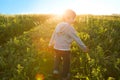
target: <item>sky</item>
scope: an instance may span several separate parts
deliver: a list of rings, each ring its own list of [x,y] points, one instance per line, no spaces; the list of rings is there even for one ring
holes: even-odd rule
[[[0,0],[0,14],[62,14],[66,9],[70,9],[74,10],[77,14],[95,14],[99,15],[100,14],[104,15],[109,14],[107,15],[114,14],[120,14],[120,0]]]

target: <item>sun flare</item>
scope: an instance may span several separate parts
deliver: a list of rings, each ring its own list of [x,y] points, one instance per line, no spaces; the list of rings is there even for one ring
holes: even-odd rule
[[[36,76],[36,80],[44,80],[44,75],[42,74],[36,74],[35,78]]]

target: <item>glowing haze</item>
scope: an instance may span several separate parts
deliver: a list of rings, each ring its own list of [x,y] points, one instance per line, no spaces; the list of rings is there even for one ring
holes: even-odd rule
[[[120,14],[120,0],[0,0],[0,13],[3,14],[25,14],[23,13],[28,14],[61,14],[64,10],[68,9],[72,9],[78,14]]]

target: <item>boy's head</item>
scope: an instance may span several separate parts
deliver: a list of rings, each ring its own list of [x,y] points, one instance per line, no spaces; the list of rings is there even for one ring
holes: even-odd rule
[[[75,16],[76,18],[76,14],[73,10],[69,9],[65,11],[63,15],[63,20],[69,22],[69,23],[73,23],[74,21]]]

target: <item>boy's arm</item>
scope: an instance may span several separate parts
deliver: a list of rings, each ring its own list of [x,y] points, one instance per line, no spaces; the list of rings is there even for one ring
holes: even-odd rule
[[[73,28],[69,29],[68,33],[70,37],[72,37],[76,42],[79,46],[81,48],[82,48],[83,51],[86,52],[88,51],[88,49],[82,41],[77,35],[75,30],[73,29],[75,28],[71,29]]]
[[[55,35],[55,31],[54,31],[51,38],[49,43],[49,47],[52,47],[54,44]]]

